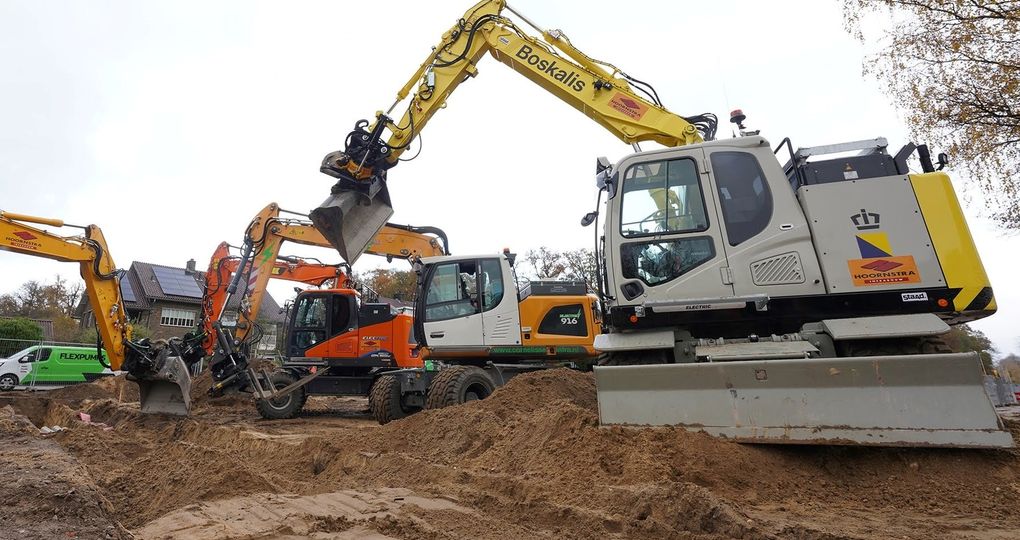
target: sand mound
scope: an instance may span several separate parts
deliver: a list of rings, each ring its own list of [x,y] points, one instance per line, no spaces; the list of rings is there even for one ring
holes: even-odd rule
[[[390,488],[410,489],[418,496],[451,500],[462,509],[455,512],[404,505],[398,520],[373,520],[357,512],[341,528],[357,523],[376,535],[415,530],[418,536],[454,538],[550,537],[561,538],[926,538],[952,531],[980,531],[985,538],[1020,538],[1015,510],[1020,504],[1020,454],[1011,452],[820,447],[746,446],[675,428],[635,429],[598,427],[593,377],[564,369],[521,375],[485,400],[417,414],[379,428],[351,418],[317,417],[268,422],[213,406],[185,419],[140,414],[136,405],[110,398],[82,403],[95,420],[112,425],[109,431],[72,422],[68,431],[52,437],[83,464],[127,527],[138,527],[172,513],[174,523],[215,522],[216,506],[197,504],[237,499],[237,519],[244,519],[251,501],[272,501],[257,493],[286,497],[307,497],[349,490],[367,494]],[[289,529],[313,531],[322,516],[310,511]],[[36,413],[52,419],[71,410],[55,401]],[[210,382],[199,377],[194,388],[202,395]]]
[[[83,383],[52,390],[46,392],[45,396],[52,399],[71,400],[98,399],[113,399],[123,402],[139,402],[139,396],[138,387],[136,383],[127,380],[126,375],[103,377],[91,383]]]

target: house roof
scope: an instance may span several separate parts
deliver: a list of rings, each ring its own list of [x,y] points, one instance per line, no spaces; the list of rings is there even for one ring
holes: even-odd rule
[[[185,269],[177,267],[134,261],[131,266],[129,272],[135,275],[145,297],[149,300],[161,300],[189,304],[200,305],[203,299],[188,296],[165,294],[154,272],[154,268],[162,268],[171,270],[184,271]],[[200,289],[204,289],[204,282],[200,272],[196,272],[191,275]],[[139,291],[135,290],[137,297]]]
[[[155,302],[170,302],[193,305],[197,308],[201,306],[202,298],[170,294],[166,294],[160,284],[154,270],[160,268],[185,273],[192,277],[200,290],[204,290],[205,284],[204,280],[205,272],[188,272],[184,268],[137,261],[133,261],[128,271],[121,276],[121,289],[130,286],[134,299],[130,301],[127,291],[123,293],[125,308],[129,310],[150,310]],[[268,291],[262,296],[259,319],[279,323],[284,322],[286,317],[281,313],[281,307]],[[79,316],[90,309],[87,296],[84,295],[76,311]],[[240,295],[233,295],[225,309],[237,311],[240,301]]]

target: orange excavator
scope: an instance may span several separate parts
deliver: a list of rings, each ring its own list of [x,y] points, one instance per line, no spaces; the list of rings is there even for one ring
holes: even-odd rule
[[[201,322],[204,339],[201,345],[208,355],[213,353],[218,334],[214,323],[221,320],[228,299],[227,290],[232,277],[240,268],[240,257],[231,253],[231,246],[226,242],[221,242],[211,257],[206,277],[206,286],[202,304],[203,310]],[[333,287],[344,288],[354,288],[345,264],[327,264],[304,259],[298,257],[278,256],[270,271],[270,278],[295,282],[317,287],[329,284]],[[239,304],[238,319],[246,326],[257,320],[265,289],[251,288],[249,293]],[[249,279],[258,275],[254,271],[249,274]],[[247,327],[239,330],[246,331],[251,329]]]
[[[282,210],[274,202],[260,211],[248,226],[239,256],[230,255],[230,246],[223,242],[213,255],[206,280],[202,329],[214,384],[210,392],[214,395],[237,391],[253,393],[259,411],[265,418],[288,418],[298,413],[308,395],[367,395],[378,377],[390,370],[423,367],[413,335],[412,314],[398,311],[387,304],[367,302],[352,280],[347,263],[331,265],[279,255],[283,242],[325,247],[331,245],[302,214]],[[288,318],[286,363],[271,373],[252,364],[252,347],[261,333],[256,320],[263,293],[271,277],[320,286],[332,281],[331,288],[301,291]],[[421,257],[447,254],[448,239],[439,228],[388,224],[373,239],[366,251],[390,259],[399,258],[414,261]],[[223,309],[240,289],[242,294],[236,326],[232,330],[223,325]]]

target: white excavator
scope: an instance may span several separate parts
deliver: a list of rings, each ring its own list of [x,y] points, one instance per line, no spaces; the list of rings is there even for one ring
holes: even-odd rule
[[[892,154],[884,138],[796,149],[788,138],[775,145],[745,127],[741,111],[730,114],[741,136],[715,141],[715,115],[679,116],[664,108],[653,87],[579,51],[560,30],[544,30],[499,0],[483,0],[459,17],[400,91],[391,108],[355,125],[343,150],[326,155],[320,170],[337,179],[329,198],[310,214],[314,224],[348,261],[356,257],[392,214],[386,173],[460,84],[476,75],[486,53],[580,111],[638,150],[615,163],[597,159],[598,204],[581,224],[597,223],[603,195],[607,200],[597,247],[603,325],[594,345],[603,355],[595,373],[602,424],[673,425],[747,442],[908,446],[1011,447],[1014,443],[982,389],[982,367],[976,354],[951,354],[939,338],[952,326],[988,316],[997,310],[993,293],[948,176],[941,170],[949,160],[941,153],[935,165],[926,146],[909,144]],[[652,140],[666,148],[641,152],[636,144]],[[922,172],[911,173],[906,162],[916,152]],[[403,118],[394,121],[388,114],[407,100]],[[505,10],[541,34],[529,35]],[[427,347],[433,339],[425,332],[418,340]]]

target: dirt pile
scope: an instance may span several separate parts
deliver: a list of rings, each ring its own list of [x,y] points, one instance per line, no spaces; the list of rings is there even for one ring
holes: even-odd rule
[[[564,369],[519,376],[486,400],[419,414],[379,427],[361,418],[313,415],[288,421],[262,421],[246,400],[243,411],[200,405],[190,419],[142,415],[134,404],[108,399],[83,403],[94,419],[112,425],[109,431],[73,422],[53,438],[83,465],[122,523],[144,537],[160,537],[184,523],[194,537],[229,513],[247,525],[220,529],[222,539],[290,535],[314,537],[324,527],[343,534],[453,538],[874,538],[980,534],[984,538],[1020,538],[1020,522],[1014,514],[1020,502],[1020,454],[1012,452],[816,447],[746,446],[674,428],[638,429],[598,428],[593,377]],[[294,512],[294,505],[313,499],[324,508],[345,508],[336,512]],[[263,512],[291,516],[274,529],[254,515]],[[55,401],[39,414],[52,418],[71,410]],[[388,489],[405,489],[407,494],[384,501]]]
[[[49,540],[54,538],[121,539],[130,537],[111,515],[113,509],[76,459],[55,442],[41,438],[35,433],[29,435],[23,428],[32,424],[22,417],[19,421],[6,407],[0,410],[0,477],[0,500],[4,509],[0,512],[0,538],[15,538],[27,540]]]
[[[192,406],[198,408],[212,407],[234,409],[250,409],[254,411],[251,394],[243,393],[237,393],[216,397],[210,397],[209,392],[212,387],[214,382],[210,372],[206,370],[192,380],[191,394]]]
[[[71,401],[90,399],[112,399],[122,402],[139,402],[139,393],[137,384],[127,380],[125,375],[115,376],[103,377],[93,382],[73,385],[48,391],[44,394],[47,398]]]
[[[410,475],[423,486],[438,479],[454,484],[481,484],[480,500],[493,499],[492,506],[524,505],[533,519],[545,519],[551,527],[563,518],[549,511],[557,506],[598,509],[599,514],[613,516],[603,524],[605,533],[622,531],[626,536],[684,531],[746,537],[799,525],[772,516],[809,517],[827,524],[827,533],[867,535],[869,530],[887,526],[886,517],[904,525],[896,531],[909,536],[916,527],[931,526],[930,515],[956,515],[960,527],[995,527],[1020,504],[1020,461],[1016,452],[792,446],[748,446],[674,428],[635,429],[598,427],[593,377],[563,369],[519,377],[485,401],[419,414],[374,431],[368,444],[384,453],[405,453],[434,465],[413,470],[397,468],[385,479],[395,481]],[[859,512],[862,517],[847,521],[846,515]]]

